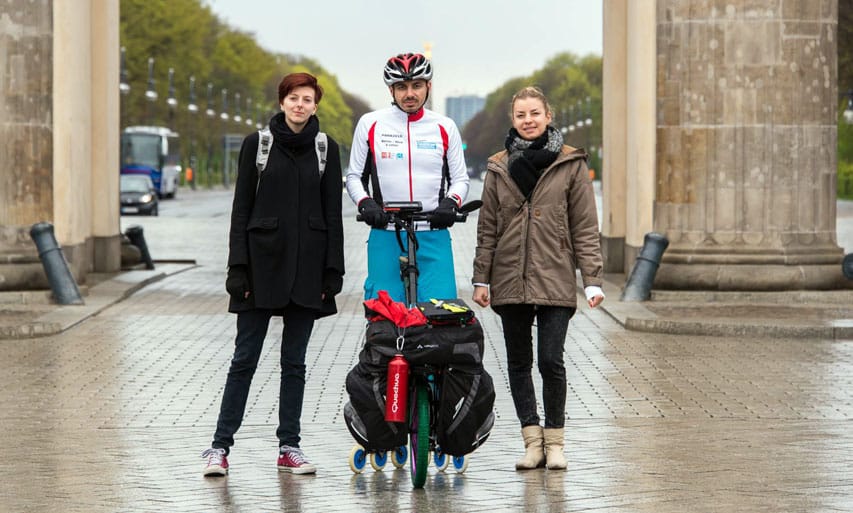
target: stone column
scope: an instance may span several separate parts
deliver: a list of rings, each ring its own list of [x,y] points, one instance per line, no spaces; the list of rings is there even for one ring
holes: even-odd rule
[[[654,227],[671,241],[655,280],[655,288],[730,290],[826,289],[848,285],[840,270],[842,251],[835,242],[837,71],[836,66],[837,4],[835,0],[793,0],[710,2],[699,0],[657,0],[657,56],[658,66],[657,179]]]
[[[626,208],[627,224],[625,254],[625,270],[630,271],[646,234],[652,230],[655,182],[656,68],[655,56],[656,0],[628,1],[627,21],[627,91],[626,98],[627,148],[626,152],[627,164],[626,181],[627,185]]]
[[[627,128],[626,121],[627,85],[627,31],[628,15],[627,0],[603,0],[603,65],[602,90],[604,101],[602,106],[603,134],[601,243],[606,273],[622,273],[624,268],[624,250],[626,229],[627,157]]]
[[[0,290],[46,289],[49,285],[28,230],[37,222],[50,222],[77,281],[83,283],[89,271],[118,271],[120,266],[120,245],[118,202],[118,134],[119,0],[6,0],[0,11]]]
[[[53,53],[52,0],[11,0],[5,2],[0,12],[0,291],[31,288],[47,288],[47,283],[35,247],[29,235],[29,229],[36,221],[53,221],[53,181],[52,176],[53,134],[52,77]]]
[[[92,140],[91,151],[92,173],[92,210],[93,270],[97,272],[117,272],[121,266],[121,242],[119,205],[116,195],[119,188],[119,167],[120,97],[118,93],[120,52],[119,23],[119,2],[112,0],[92,0],[91,50],[92,54]]]
[[[85,261],[90,249],[85,246],[91,231],[92,207],[92,106],[93,98],[92,79],[91,0],[80,0],[75,2],[54,2],[55,20],[63,20],[54,24],[53,144],[54,222],[56,237],[67,257],[72,271],[79,280],[89,269]]]
[[[642,245],[644,235],[652,230],[655,168],[655,33],[656,29],[655,0],[604,0],[603,114],[603,149],[604,153],[602,187],[602,249],[605,259],[605,271],[615,273],[629,272]]]

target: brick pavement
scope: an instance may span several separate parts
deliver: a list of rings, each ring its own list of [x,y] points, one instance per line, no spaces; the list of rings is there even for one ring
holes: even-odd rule
[[[225,313],[224,274],[227,216],[209,218],[179,217],[142,220],[153,257],[196,258],[200,266],[151,284],[64,333],[45,338],[0,341],[4,357],[0,361],[0,424],[5,440],[0,476],[0,511],[20,512],[373,511],[542,511],[682,512],[687,511],[853,511],[853,429],[853,344],[848,340],[703,337],[627,332],[604,311],[581,309],[572,322],[566,345],[569,377],[566,472],[514,472],[513,464],[520,451],[519,431],[509,394],[498,319],[489,311],[479,311],[486,333],[486,367],[495,379],[497,423],[488,442],[474,454],[465,474],[430,472],[425,490],[412,491],[406,469],[352,475],[346,459],[353,442],[342,420],[345,374],[354,364],[363,332],[360,297],[367,229],[352,222],[353,211],[347,210],[347,273],[338,316],[317,322],[307,358],[308,380],[303,417],[303,448],[320,469],[316,477],[279,474],[274,467],[280,321],[273,322],[252,391],[246,417],[231,456],[232,473],[225,479],[203,479],[199,454],[210,442],[235,332],[234,316]],[[475,222],[453,228],[461,295],[467,299]],[[198,191],[226,203],[230,195]]]

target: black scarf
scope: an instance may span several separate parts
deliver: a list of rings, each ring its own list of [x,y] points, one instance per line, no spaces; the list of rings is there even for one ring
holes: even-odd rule
[[[536,139],[531,141],[522,138],[515,128],[510,129],[505,142],[505,147],[509,153],[508,160],[509,174],[521,191],[525,198],[529,197],[542,173],[545,169],[555,161],[563,145],[563,138],[561,133],[555,128],[549,125],[544,133]]]
[[[319,119],[314,115],[311,116],[302,131],[298,133],[294,133],[285,121],[285,117],[283,112],[279,112],[270,119],[270,130],[273,136],[273,144],[284,150],[297,150],[306,146],[314,147],[314,140],[319,130]]]

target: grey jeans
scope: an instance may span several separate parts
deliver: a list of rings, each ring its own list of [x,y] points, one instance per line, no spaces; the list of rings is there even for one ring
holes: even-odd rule
[[[543,402],[546,428],[560,428],[564,426],[567,389],[566,374],[563,355],[568,324],[576,309],[572,307],[560,307],[525,304],[513,304],[492,307],[501,318],[505,341],[510,388],[517,415],[522,427],[539,424],[540,420],[531,373],[533,362],[532,326],[535,319],[538,327],[537,356],[538,367],[542,380]]]

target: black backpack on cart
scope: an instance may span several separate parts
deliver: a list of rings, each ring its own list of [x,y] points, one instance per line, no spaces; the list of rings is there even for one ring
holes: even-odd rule
[[[431,303],[418,304],[428,321],[427,325],[407,327],[403,332],[390,320],[373,320],[368,323],[364,345],[359,355],[359,363],[347,374],[346,387],[351,400],[344,407],[345,422],[354,439],[368,451],[387,451],[406,444],[407,426],[399,423],[386,422],[384,418],[387,364],[394,355],[402,353],[411,367],[429,365],[441,368],[439,388],[440,392],[435,421],[437,443],[443,453],[453,456],[461,456],[472,452],[487,440],[494,422],[493,409],[495,394],[492,378],[482,366],[484,339],[481,325],[461,300],[453,299],[452,304],[465,312],[450,312]],[[397,342],[402,333],[405,341],[401,352],[397,350]]]

